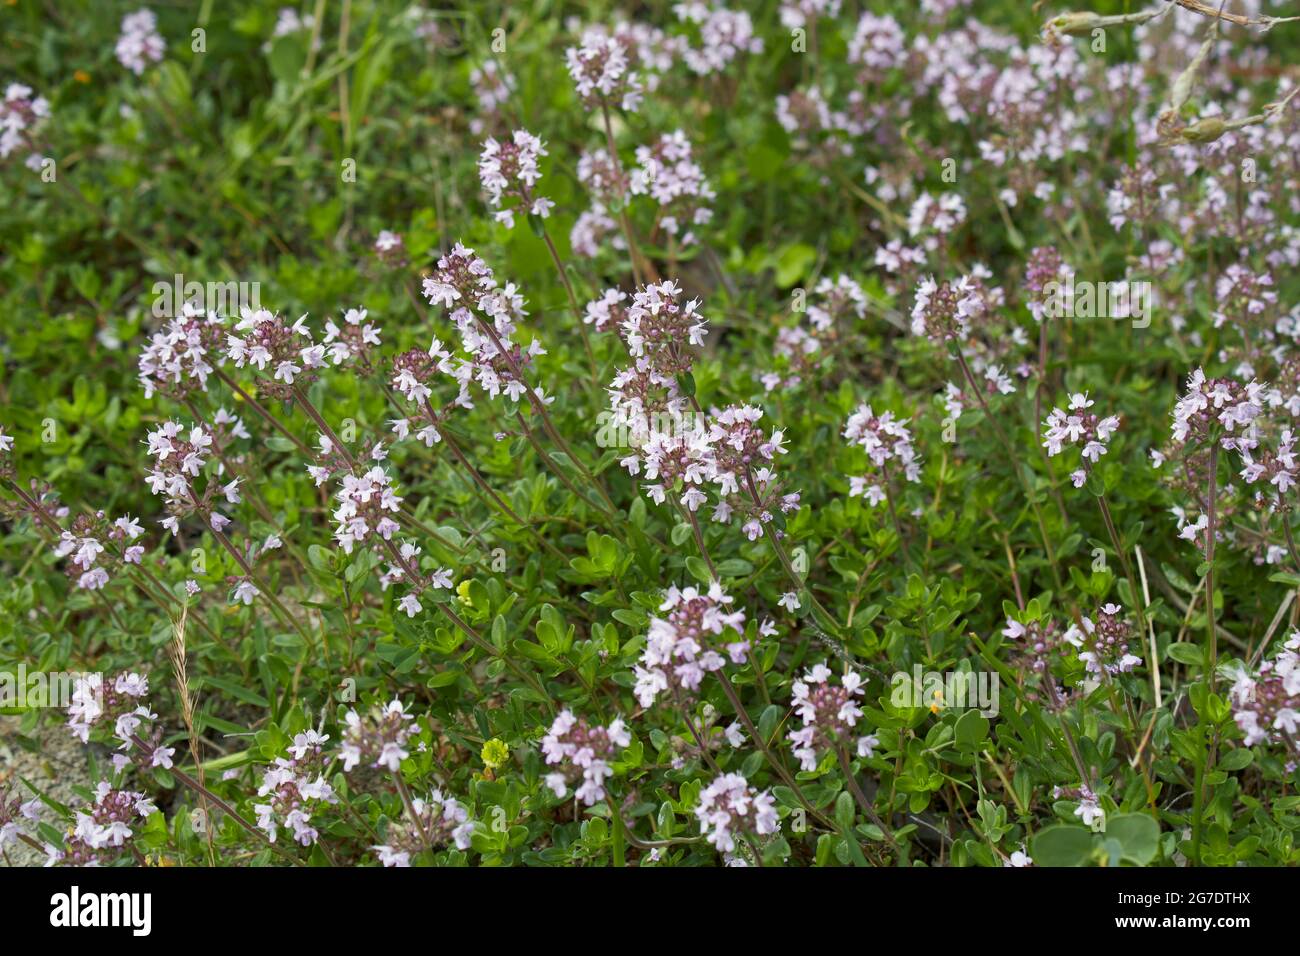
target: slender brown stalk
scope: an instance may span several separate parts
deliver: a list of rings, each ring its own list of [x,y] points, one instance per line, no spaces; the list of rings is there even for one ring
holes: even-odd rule
[[[863,792],[853,772],[847,752],[842,743],[837,743],[836,750],[842,772],[855,799],[859,806],[875,826],[880,829],[888,845],[901,857],[901,850],[890,829],[880,817]]]

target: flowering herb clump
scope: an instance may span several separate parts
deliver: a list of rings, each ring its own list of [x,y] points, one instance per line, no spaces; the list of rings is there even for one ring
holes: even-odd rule
[[[221,5],[7,4],[0,120],[0,860],[17,865],[282,868],[289,906],[304,867],[781,867],[1295,867],[1297,850],[1300,456],[1299,20],[1279,3],[1148,0],[1147,4],[929,0],[517,4],[229,0]]]

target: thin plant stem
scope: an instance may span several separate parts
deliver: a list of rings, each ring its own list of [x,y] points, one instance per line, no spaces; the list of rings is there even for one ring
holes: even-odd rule
[[[847,751],[842,743],[837,743],[836,750],[841,769],[852,793],[859,806],[875,826],[879,828],[888,844],[901,859],[902,852],[890,829],[880,817],[863,792],[853,772]]]

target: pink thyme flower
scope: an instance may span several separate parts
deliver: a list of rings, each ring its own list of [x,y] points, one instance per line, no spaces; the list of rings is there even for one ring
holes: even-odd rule
[[[264,378],[259,386],[263,392],[277,399],[292,398],[294,384],[308,385],[326,363],[325,346],[314,343],[311,332],[307,327],[305,314],[289,325],[279,316],[265,309],[251,310],[244,307],[232,333],[227,335],[226,355],[240,368],[251,366],[270,378]]]
[[[1253,674],[1238,666],[1230,693],[1234,720],[1245,736],[1244,745],[1251,746],[1262,743],[1274,744],[1285,741],[1292,752],[1300,757],[1300,747],[1296,741],[1297,728],[1300,723],[1300,631],[1292,631],[1274,658],[1263,661]]]
[[[721,852],[732,853],[737,849],[736,836],[767,835],[776,832],[779,825],[774,799],[770,791],[760,791],[748,784],[744,776],[737,773],[726,773],[716,777],[700,794],[695,813],[703,834],[709,843]]]
[[[568,47],[565,52],[566,65],[582,104],[587,108],[616,106],[624,111],[633,112],[638,108],[642,95],[641,84],[636,72],[631,69],[625,47],[619,40],[598,31],[589,31],[583,34],[579,47]]]
[[[816,664],[792,684],[792,706],[804,725],[788,733],[794,754],[804,771],[815,771],[821,753],[849,743],[862,712],[857,699],[863,695],[862,678],[855,672],[844,673],[838,685],[830,683],[831,670],[823,664]],[[873,734],[856,736],[857,755],[871,757],[879,742]]]
[[[168,321],[166,326],[151,336],[149,342],[142,350],[138,362],[139,380],[148,399],[158,392],[178,400],[183,400],[195,392],[206,391],[208,378],[215,370],[214,362],[218,365],[223,363],[226,357],[222,349],[226,339],[223,319],[211,312],[206,313],[197,305],[187,302],[182,304],[180,315]]]
[[[410,867],[412,858],[431,846],[435,847],[450,843],[460,850],[469,849],[475,826],[464,806],[453,797],[445,796],[441,790],[435,788],[427,798],[413,797],[411,803],[414,819],[410,812],[395,820],[390,820],[385,835],[386,843],[372,846],[384,867]]]
[[[1208,379],[1202,369],[1198,368],[1189,377],[1186,390],[1176,403],[1173,413],[1174,422],[1172,428],[1173,440],[1177,445],[1202,444],[1215,439],[1226,450],[1240,449],[1242,436],[1262,411],[1263,386],[1253,381],[1245,384],[1230,378]]]
[[[674,11],[680,20],[697,25],[700,45],[684,48],[681,55],[688,68],[699,76],[722,72],[742,54],[763,52],[763,39],[755,34],[749,13],[711,5],[696,1],[674,5]]]
[[[0,99],[0,162],[22,149],[29,152],[24,164],[30,169],[39,169],[45,159],[36,149],[37,132],[50,115],[49,101],[41,96],[34,96],[34,91],[28,86],[18,83],[11,83],[5,87],[3,99]]]
[[[714,582],[704,594],[692,586],[680,590],[675,584],[666,593],[659,610],[668,612],[665,617],[651,617],[643,653],[635,671],[636,678],[635,693],[643,708],[651,706],[659,694],[668,691],[676,694],[682,691],[694,693],[705,675],[722,669],[728,658],[734,664],[742,664],[747,660],[750,645],[744,634],[744,610],[727,610],[734,599],[725,593],[718,582]]]
[[[118,742],[119,753],[113,756],[114,767],[119,770],[129,764],[133,756],[144,767],[171,768],[175,749],[161,746],[162,728],[152,725],[158,716],[150,711],[145,700],[148,693],[148,679],[139,673],[122,672],[107,680],[99,672],[82,676],[74,683],[72,698],[67,711],[69,730],[84,743],[88,742],[93,731],[110,728],[109,735]]]
[[[370,372],[373,352],[380,344],[379,327],[367,319],[367,311],[364,307],[345,309],[342,326],[336,324],[332,319],[326,320],[324,341],[329,360],[336,366],[354,363],[364,372]]]
[[[535,338],[525,347],[512,342],[512,337],[517,329],[516,320],[527,316],[524,299],[512,282],[499,288],[490,267],[470,249],[457,242],[451,253],[441,258],[433,275],[424,280],[423,293],[432,304],[441,304],[452,310],[450,316],[460,333],[463,349],[470,357],[454,360],[451,373],[461,387],[456,404],[471,409],[470,384],[475,382],[494,399],[503,393],[515,403],[532,393],[545,405],[552,402],[540,388],[531,388],[516,372],[526,371],[534,357],[546,353]]]
[[[324,775],[328,760],[323,745],[330,737],[309,729],[296,735],[288,750],[290,757],[277,757],[272,765],[265,770],[256,795],[266,802],[253,804],[258,827],[262,829],[272,843],[276,842],[279,829],[283,827],[292,830],[294,841],[304,847],[317,843],[319,832],[312,822],[328,805],[337,804],[339,799]]]
[[[744,519],[742,530],[751,541],[763,535],[763,527],[772,523],[777,512],[790,513],[799,510],[800,492],[785,492],[772,466],[777,455],[786,453],[784,431],[776,428],[769,436],[758,424],[764,412],[756,406],[730,406],[711,416],[708,440],[712,449],[709,480],[717,486],[719,501],[712,516],[714,522],[727,523],[735,514]]]
[[[115,47],[116,57],[123,66],[138,76],[142,74],[149,63],[160,63],[167,45],[157,30],[157,19],[155,14],[146,7],[124,17],[121,23],[121,31]]]
[[[413,730],[410,724],[414,719],[399,699],[395,698],[386,705],[372,709],[364,716],[354,708],[345,713],[345,724],[339,755],[343,762],[343,770],[348,773],[362,763],[369,768],[386,768],[391,774],[399,771],[401,761],[411,755],[407,749]]]
[[[136,834],[133,827],[159,810],[143,793],[115,788],[107,781],[99,781],[93,801],[83,809],[75,811],[75,824],[64,839],[62,848],[46,844],[47,866],[57,865],[82,867],[108,865],[128,853],[129,846]]]
[[[395,268],[405,265],[407,260],[407,254],[403,239],[401,235],[388,230],[380,230],[374,242],[372,248],[377,258],[385,265]]]
[[[974,280],[969,276],[963,276],[954,283],[946,281],[939,285],[932,277],[923,278],[917,287],[912,314],[911,329],[914,335],[923,336],[938,344],[964,341],[970,334],[972,319],[984,314],[984,305]]]
[[[588,303],[583,318],[584,323],[592,325],[597,332],[605,332],[622,326],[627,320],[627,306],[623,304],[627,301],[627,293],[617,289],[608,289],[603,292],[601,298]]]
[[[584,719],[578,718],[566,708],[556,717],[540,745],[546,763],[558,768],[546,776],[545,781],[557,798],[564,798],[570,787],[581,781],[574,795],[589,807],[606,798],[605,782],[614,774],[610,764],[621,750],[632,742],[622,718],[617,718],[606,727],[593,727]]]
[[[494,218],[513,229],[515,213],[520,213],[547,218],[554,204],[548,199],[533,197],[532,190],[541,177],[537,161],[547,153],[543,142],[525,130],[519,129],[514,131],[511,141],[500,142],[490,136],[485,142],[478,163],[480,180],[491,205],[498,210]]]
[[[1061,453],[1066,445],[1080,445],[1082,465],[1070,475],[1074,487],[1082,487],[1091,469],[1107,451],[1108,442],[1120,425],[1120,416],[1099,417],[1087,410],[1094,405],[1085,392],[1072,395],[1067,410],[1053,408],[1044,423],[1043,445],[1050,457]]]
[[[144,546],[130,543],[143,535],[143,527],[130,515],[123,516],[110,523],[103,511],[93,515],[83,514],[75,517],[68,530],[63,531],[53,550],[57,557],[69,559],[65,571],[70,581],[83,590],[99,590],[111,580],[111,573],[129,564],[140,564],[145,550]]]
[[[1088,616],[1081,616],[1078,623],[1070,625],[1062,638],[1079,650],[1078,658],[1085,663],[1088,673],[1099,676],[1103,674],[1113,675],[1130,671],[1142,663],[1142,658],[1130,652],[1130,645],[1140,646],[1141,634],[1135,636],[1133,626],[1123,617],[1123,609],[1118,605],[1111,603],[1103,606],[1097,611],[1095,624]]]
[[[898,420],[889,410],[876,417],[870,405],[865,403],[860,405],[847,421],[843,436],[866,451],[869,461],[867,475],[850,477],[850,497],[864,496],[873,507],[885,500],[886,494],[883,483],[888,481],[892,465],[907,482],[920,482],[920,463],[915,454],[911,432],[906,426],[907,420]]]
[[[487,60],[480,66],[473,69],[470,74],[470,83],[478,102],[479,114],[471,119],[470,130],[477,137],[489,129],[499,128],[503,122],[502,108],[516,89],[516,81],[513,75],[501,67],[496,60]]]
[[[636,155],[638,166],[631,174],[630,191],[633,195],[647,195],[659,205],[657,220],[659,227],[685,247],[698,243],[694,228],[712,221],[713,212],[710,205],[716,194],[705,178],[702,169],[692,158],[692,146],[682,131],[678,130],[662,137],[651,145],[638,147]]]

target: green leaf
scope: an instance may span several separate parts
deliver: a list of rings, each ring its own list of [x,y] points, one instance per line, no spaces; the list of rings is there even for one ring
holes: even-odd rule
[[[957,744],[964,749],[975,749],[988,735],[990,724],[989,720],[976,711],[970,710],[965,713],[957,721],[954,732]]]
[[[698,581],[704,584],[710,584],[714,578],[708,566],[701,558],[692,556],[686,559],[686,567],[689,573]]]
[[[1094,834],[1086,828],[1065,824],[1060,824],[1047,827],[1039,831],[1031,840],[1030,854],[1037,865],[1052,867],[1071,867],[1084,865],[1089,859],[1094,843]]]
[[[840,829],[847,832],[851,828],[856,812],[853,797],[846,791],[842,791],[835,800],[835,820]]]
[[[1149,815],[1142,813],[1117,814],[1107,820],[1105,833],[1107,840],[1117,841],[1123,849],[1124,858],[1138,865],[1145,866],[1155,858],[1158,848],[1160,829],[1156,821]]]
[[[1178,662],[1188,666],[1201,667],[1204,663],[1204,654],[1201,648],[1196,645],[1185,642],[1175,642],[1168,646],[1168,656]]]
[[[1225,753],[1218,761],[1218,767],[1229,772],[1237,771],[1248,767],[1254,760],[1254,752],[1247,748],[1236,748]]]

